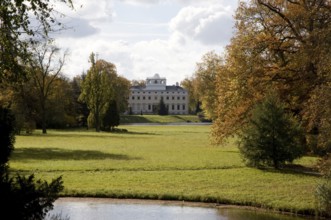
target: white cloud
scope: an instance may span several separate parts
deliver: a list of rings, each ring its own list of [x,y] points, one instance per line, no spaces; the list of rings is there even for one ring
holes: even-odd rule
[[[234,24],[234,19],[232,18],[232,14],[231,7],[225,7],[221,5],[216,6],[200,7],[192,6],[188,6],[184,8],[180,11],[176,17],[171,20],[170,25],[171,30],[179,32],[187,36],[206,44],[220,44],[225,45],[230,39],[232,35],[232,28]]]
[[[186,77],[191,76],[195,69],[196,65],[204,54],[212,50],[221,53],[231,34],[231,27],[233,23],[232,14],[233,14],[232,5],[225,7],[218,2],[228,3],[224,0],[208,0],[204,1],[188,0],[141,0],[103,0],[97,1],[83,0],[78,4],[83,4],[82,8],[76,6],[76,11],[67,13],[67,26],[74,26],[74,30],[57,36],[57,45],[64,49],[68,48],[71,53],[64,70],[67,76],[72,77],[88,70],[90,66],[88,59],[91,52],[98,53],[99,58],[115,64],[119,74],[129,79],[144,79],[157,73],[167,78],[170,85],[181,81]]]

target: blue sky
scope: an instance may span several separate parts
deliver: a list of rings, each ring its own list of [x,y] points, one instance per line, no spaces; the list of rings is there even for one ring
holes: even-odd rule
[[[75,10],[69,10],[60,4],[57,9],[66,15],[63,21],[69,29],[55,36],[57,45],[64,50],[68,49],[70,53],[63,73],[70,78],[81,73],[89,68],[88,58],[91,52],[97,53],[99,59],[103,59],[116,65],[118,74],[132,80],[142,80],[157,73],[161,76],[168,78],[168,84],[174,84],[193,74],[197,63],[204,54],[212,50],[222,54],[233,33],[234,20],[233,15],[238,3],[237,0],[130,0],[100,0],[96,1],[86,0],[77,0],[75,4]]]

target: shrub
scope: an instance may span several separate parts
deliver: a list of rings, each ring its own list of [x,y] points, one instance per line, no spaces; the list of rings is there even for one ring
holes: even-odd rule
[[[323,213],[323,215],[331,216],[331,175],[329,174],[328,174],[322,182],[318,184],[316,188],[315,195],[317,203],[317,208],[319,212]]]
[[[10,219],[33,220],[40,220],[44,219],[49,211],[53,209],[53,203],[58,197],[59,192],[63,190],[63,186],[62,177],[59,177],[50,183],[40,180],[35,180],[33,175],[26,177],[21,176],[17,175],[15,178],[11,178],[6,174],[1,176],[0,183],[0,199],[1,215],[6,216],[10,216]]]
[[[10,154],[14,150],[15,134],[15,118],[9,109],[0,107],[0,198],[1,216],[6,216],[11,219],[30,220],[39,220],[44,219],[48,211],[53,208],[53,203],[58,197],[58,193],[63,190],[63,186],[62,177],[59,177],[50,183],[40,180],[34,181],[34,174],[27,177],[18,175],[15,177],[10,177],[8,162]]]
[[[275,96],[269,95],[264,101],[256,105],[251,113],[251,117],[246,127],[243,128],[239,149],[246,163],[253,166],[273,166],[274,168],[278,168],[288,162],[292,162],[293,160],[302,156],[304,152],[303,144],[304,136],[303,130],[302,130],[300,125],[292,115],[285,112],[285,105]]]

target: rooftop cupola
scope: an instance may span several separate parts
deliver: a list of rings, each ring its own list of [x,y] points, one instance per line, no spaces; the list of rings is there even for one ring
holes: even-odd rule
[[[146,89],[149,90],[166,90],[166,78],[161,78],[157,73],[152,77],[148,77],[146,80]]]

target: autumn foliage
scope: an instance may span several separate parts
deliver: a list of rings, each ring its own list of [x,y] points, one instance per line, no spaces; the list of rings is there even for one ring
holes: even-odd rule
[[[330,143],[331,113],[330,107],[331,81],[331,2],[326,0],[298,1],[291,1],[277,0],[273,1],[261,0],[254,0],[246,3],[241,1],[236,13],[236,33],[227,48],[224,63],[217,73],[216,82],[216,89],[217,93],[215,117],[213,128],[213,135],[215,143],[220,143],[227,137],[241,131],[249,119],[249,113],[253,106],[266,96],[267,91],[274,91],[288,107],[290,111],[300,120],[306,130],[306,143],[312,153],[317,151],[326,153]]]

